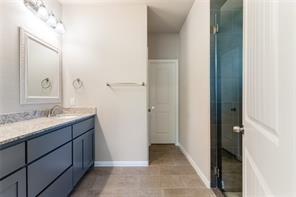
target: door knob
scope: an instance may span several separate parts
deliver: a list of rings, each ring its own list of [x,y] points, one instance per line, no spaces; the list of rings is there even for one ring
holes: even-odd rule
[[[244,134],[244,127],[242,126],[243,127],[238,126],[234,126],[233,128],[233,132],[236,133]]]
[[[148,110],[148,112],[150,112],[155,109],[155,106],[151,106]]]

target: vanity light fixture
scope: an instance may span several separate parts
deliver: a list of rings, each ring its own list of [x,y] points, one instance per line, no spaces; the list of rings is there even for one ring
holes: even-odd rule
[[[63,34],[65,33],[65,29],[63,24],[60,20],[57,24],[55,29],[58,33]]]
[[[43,20],[46,21],[49,17],[47,9],[46,9],[44,4],[42,3],[39,7],[37,11],[37,15]]]
[[[57,20],[53,13],[51,13],[47,21],[47,24],[53,28],[55,28],[57,24]]]
[[[26,6],[28,8],[33,12],[42,20],[47,23],[50,27],[56,30],[56,32],[60,33],[61,34],[65,33],[65,29],[64,25],[61,21],[61,20],[56,17],[53,13],[54,12],[49,11],[45,4],[43,0],[24,0],[24,3]]]

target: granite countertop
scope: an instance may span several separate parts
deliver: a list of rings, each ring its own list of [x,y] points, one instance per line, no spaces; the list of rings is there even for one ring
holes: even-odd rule
[[[58,117],[42,117],[29,120],[22,121],[0,125],[0,146],[9,143],[38,134],[47,130],[52,129],[68,124],[73,123],[86,118],[96,115],[96,108],[85,110],[74,110],[72,109],[64,110],[64,113],[59,115]]]

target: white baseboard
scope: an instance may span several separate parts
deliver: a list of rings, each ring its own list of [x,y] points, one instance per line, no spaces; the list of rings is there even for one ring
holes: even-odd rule
[[[186,157],[199,176],[202,180],[203,182],[206,186],[206,187],[210,189],[210,182],[204,174],[200,169],[197,164],[196,164],[192,158],[187,152],[181,144],[179,144],[179,146],[182,152]]]
[[[97,167],[146,167],[150,164],[149,163],[148,161],[95,161],[95,162],[94,166]]]

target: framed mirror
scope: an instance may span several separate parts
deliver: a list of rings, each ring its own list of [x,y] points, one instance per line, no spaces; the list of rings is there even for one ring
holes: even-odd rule
[[[26,30],[20,27],[20,103],[23,104],[51,103],[61,103],[61,54],[59,50],[55,47],[35,36]]]

